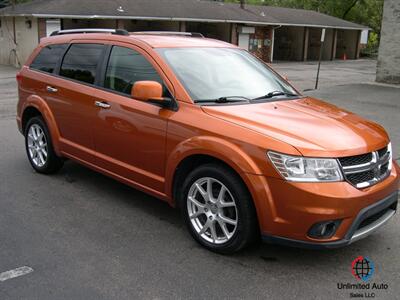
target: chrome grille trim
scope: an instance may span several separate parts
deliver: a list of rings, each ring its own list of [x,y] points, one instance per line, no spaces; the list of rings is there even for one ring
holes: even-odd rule
[[[369,162],[361,164],[351,165],[342,166],[341,158],[338,159],[340,165],[345,179],[354,186],[359,189],[365,188],[373,185],[383,180],[389,176],[391,171],[391,162],[392,156],[388,146],[383,148],[376,151],[371,152],[371,159]],[[358,182],[354,180],[354,176],[358,174],[361,176],[373,175],[371,179],[362,182]],[[385,169],[388,164],[387,170],[382,173],[380,168]]]
[[[378,157],[377,152],[372,152],[372,158],[370,162],[363,164],[348,166],[342,167],[343,170],[346,175],[348,174],[352,174],[356,173],[365,172],[371,170],[376,164],[378,160]]]

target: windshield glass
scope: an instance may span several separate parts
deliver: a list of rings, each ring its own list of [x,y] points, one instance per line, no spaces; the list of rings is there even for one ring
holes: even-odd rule
[[[157,50],[173,70],[188,92],[194,101],[209,100],[218,99],[226,97],[240,97],[252,99],[261,98],[272,92],[284,92],[276,96],[293,96],[293,94],[299,95],[290,85],[281,79],[263,63],[246,51],[240,49],[220,48],[163,48]]]

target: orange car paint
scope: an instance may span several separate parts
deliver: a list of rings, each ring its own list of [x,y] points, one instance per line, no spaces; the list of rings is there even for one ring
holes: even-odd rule
[[[341,227],[327,242],[341,239],[360,210],[397,190],[399,185],[399,169],[395,162],[389,178],[371,187],[360,190],[345,182],[321,183],[300,183],[285,181],[277,172],[266,156],[267,149],[291,155],[300,155],[316,157],[342,157],[374,151],[388,144],[389,138],[381,126],[335,106],[312,98],[306,98],[276,103],[265,103],[236,106],[196,106],[183,86],[170,68],[153,48],[180,47],[236,47],[230,44],[208,39],[143,35],[120,36],[116,35],[90,34],[90,39],[85,35],[75,34],[44,38],[20,72],[19,97],[17,122],[21,132],[24,112],[30,107],[34,107],[41,112],[49,128],[57,155],[67,157],[161,199],[174,206],[173,191],[173,179],[178,166],[186,158],[198,154],[212,156],[224,162],[238,173],[250,191],[256,208],[261,232],[306,241],[314,241],[305,234],[313,223],[326,219],[344,219]],[[132,48],[144,55],[159,73],[178,103],[179,109],[175,111],[164,109],[143,101],[134,101],[124,96],[91,86],[32,70],[28,66],[41,48],[52,43],[104,43]],[[93,105],[95,101],[108,101],[112,109],[102,110]],[[57,96],[46,93],[46,86],[58,88]],[[67,100],[73,105],[62,105]]]

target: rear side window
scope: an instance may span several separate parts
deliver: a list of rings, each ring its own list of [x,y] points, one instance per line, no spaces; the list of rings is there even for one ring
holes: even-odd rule
[[[135,82],[145,80],[156,81],[162,84],[164,83],[154,68],[143,55],[132,49],[118,46],[114,46],[112,49],[107,68],[105,80],[105,88],[111,89],[122,93],[129,94],[131,93],[131,88]]]
[[[59,60],[61,56],[64,52],[68,45],[69,44],[57,44],[55,45],[49,45],[41,49],[41,50],[38,55],[37,55],[33,61],[30,66],[31,69],[39,70],[44,72],[53,73]]]
[[[69,49],[66,54],[63,60],[60,71],[60,75],[69,78],[90,84],[94,84],[95,80],[96,72],[97,67],[101,59],[104,48],[104,45],[98,44],[73,44]]]

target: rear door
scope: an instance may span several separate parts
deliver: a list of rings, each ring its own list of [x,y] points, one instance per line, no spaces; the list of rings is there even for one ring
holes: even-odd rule
[[[97,42],[79,41],[70,45],[62,60],[58,73],[58,80],[56,84],[48,84],[47,91],[51,96],[51,104],[61,135],[61,150],[74,158],[91,163],[95,163],[93,132],[93,124],[96,112],[94,100],[94,95],[96,90],[95,86],[99,78],[98,74],[105,51],[105,46]]]
[[[25,99],[31,95],[35,95],[46,101],[46,102],[54,113],[54,102],[57,101],[55,92],[49,92],[47,88],[59,85],[59,80],[57,76],[57,70],[64,54],[69,46],[68,42],[63,44],[54,44],[43,46],[33,60],[29,67],[30,71],[24,74],[23,86],[19,90],[20,98]]]

